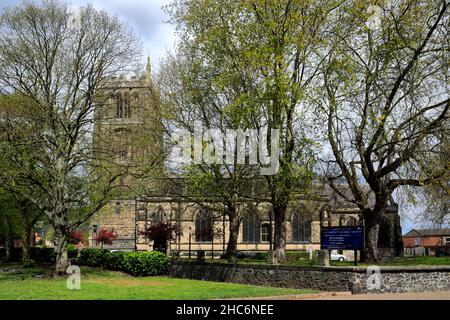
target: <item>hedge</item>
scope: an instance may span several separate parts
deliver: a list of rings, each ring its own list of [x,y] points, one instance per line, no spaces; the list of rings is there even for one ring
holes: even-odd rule
[[[30,259],[34,261],[39,264],[42,263],[55,263],[56,255],[53,248],[45,247],[31,247],[29,253]],[[11,254],[11,261],[22,261],[22,248],[14,248]],[[68,246],[68,258],[74,258],[78,256],[78,250],[73,246]],[[5,258],[5,250],[3,247],[0,251],[0,258]]]
[[[83,249],[80,253],[80,264],[93,267],[102,267],[108,269],[108,270],[121,271],[131,274],[133,276],[153,276],[167,274],[170,266],[169,260],[163,253],[154,251],[150,252],[110,252],[104,249]]]
[[[163,253],[154,251],[155,252],[134,252],[124,255],[125,259],[125,269],[124,271],[134,276],[154,276],[168,273],[170,263],[168,259]]]
[[[52,248],[31,247],[29,253],[30,259],[31,259],[38,263],[55,263],[55,256],[54,249]],[[22,252],[23,254],[22,248],[14,248],[11,253],[10,261],[22,261]],[[0,251],[0,257],[3,258],[5,257],[5,250],[3,247]]]
[[[105,263],[106,256],[109,252],[108,250],[104,249],[82,249],[80,253],[80,263],[87,266],[98,267],[103,267]]]

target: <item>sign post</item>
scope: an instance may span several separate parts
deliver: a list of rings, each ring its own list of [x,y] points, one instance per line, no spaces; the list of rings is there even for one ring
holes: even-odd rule
[[[354,250],[354,264],[357,265],[357,250],[361,250],[364,249],[364,226],[342,226],[338,227],[321,227],[321,250]]]

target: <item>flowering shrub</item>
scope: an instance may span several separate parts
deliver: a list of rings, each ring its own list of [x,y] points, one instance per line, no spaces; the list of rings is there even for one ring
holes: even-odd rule
[[[97,243],[101,243],[101,247],[103,248],[103,245],[112,245],[113,241],[117,239],[117,233],[113,230],[110,231],[105,229],[100,229],[100,230],[95,240]]]
[[[146,229],[145,231],[141,231],[141,234],[153,241],[160,242],[165,242],[174,239],[176,231],[177,231],[177,227],[168,223],[160,223],[158,224],[153,224],[147,228]]]
[[[83,236],[82,232],[76,231],[72,231],[69,235],[68,239],[68,243],[71,244],[77,244],[83,241]]]

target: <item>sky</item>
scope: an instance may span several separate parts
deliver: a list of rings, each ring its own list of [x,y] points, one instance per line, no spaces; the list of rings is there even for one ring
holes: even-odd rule
[[[145,56],[150,55],[153,70],[157,69],[160,59],[163,58],[168,50],[173,50],[176,42],[175,27],[168,23],[164,23],[169,19],[162,8],[162,6],[169,4],[171,0],[61,0],[70,6],[82,6],[88,3],[92,4],[95,8],[104,10],[113,15],[117,15],[121,20],[126,22],[141,38],[143,42]],[[21,4],[23,0],[0,0],[0,15],[5,7],[15,6]]]

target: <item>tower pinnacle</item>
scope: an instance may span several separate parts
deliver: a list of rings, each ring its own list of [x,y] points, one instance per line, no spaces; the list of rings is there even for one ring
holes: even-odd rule
[[[151,62],[149,54],[147,58],[146,73],[146,80],[149,84],[151,80]]]

